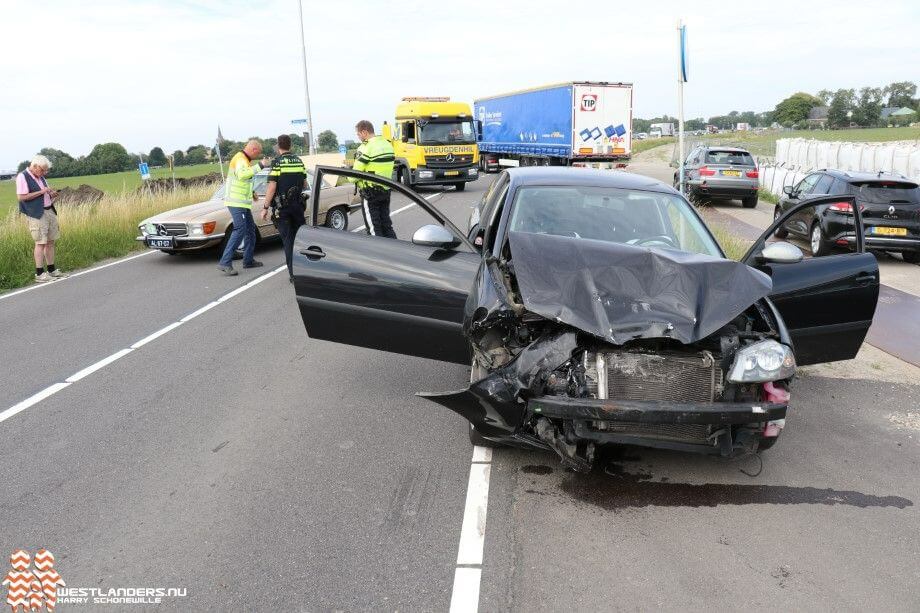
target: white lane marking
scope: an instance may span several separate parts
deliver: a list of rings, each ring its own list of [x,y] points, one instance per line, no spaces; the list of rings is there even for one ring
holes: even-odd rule
[[[6,299],[14,296],[44,287],[48,287],[69,279],[100,270],[135,259],[156,253],[152,249],[142,253],[124,258],[105,264],[70,274],[68,276],[50,283],[36,284],[14,291],[0,295],[0,300]]]
[[[450,613],[475,613],[478,609],[479,596],[481,579],[481,568],[457,568],[455,572],[450,609]]]
[[[85,368],[65,379],[65,382],[70,383],[74,383],[80,380],[132,352],[134,350],[130,347],[121,350]]]
[[[472,457],[465,506],[458,551],[450,608],[451,613],[469,612],[476,613],[478,607],[486,523],[492,452],[490,448],[475,446]]]
[[[408,205],[400,208],[395,211],[391,212],[391,217],[404,211],[415,206],[415,202]],[[424,196],[425,200],[429,200],[435,196],[439,195],[444,192],[437,192],[439,193],[432,194],[428,196]],[[352,232],[358,232],[364,230],[367,226],[363,225],[352,230]]]
[[[57,393],[61,390],[114,362],[128,354],[188,322],[230,298],[287,269],[285,264],[277,268],[254,279],[241,287],[226,294],[219,299],[211,302],[180,319],[141,339],[127,348],[122,349],[106,357],[66,378],[63,382],[54,383],[46,388],[0,413],[0,423]]]
[[[0,413],[0,422],[4,421],[7,419],[47,398],[70,385],[70,383],[64,382],[59,382],[50,386],[28,398],[7,409]]]

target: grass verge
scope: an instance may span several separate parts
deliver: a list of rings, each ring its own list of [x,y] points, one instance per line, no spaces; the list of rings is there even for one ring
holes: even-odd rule
[[[662,137],[660,138],[637,140],[633,140],[631,144],[631,155],[633,155],[652,149],[656,147],[674,143],[678,140],[673,137]]]
[[[116,173],[48,179],[49,185],[54,188],[69,187],[77,187],[82,184],[87,184],[100,190],[111,196],[117,194],[136,190],[143,183],[137,170]],[[16,210],[18,206],[15,191],[15,180],[0,181],[0,216],[4,215],[10,209]],[[217,162],[204,164],[176,167],[175,172],[176,178],[189,178],[220,172]],[[173,176],[168,168],[155,168],[150,170],[152,179],[167,178]]]
[[[122,256],[143,248],[136,241],[138,223],[145,218],[160,212],[209,199],[214,191],[213,185],[150,193],[128,192],[105,197],[96,204],[58,207],[61,236],[56,245],[56,266],[65,271],[83,268],[104,259]],[[0,291],[27,285],[34,279],[33,241],[27,227],[27,220],[14,209],[0,219]]]

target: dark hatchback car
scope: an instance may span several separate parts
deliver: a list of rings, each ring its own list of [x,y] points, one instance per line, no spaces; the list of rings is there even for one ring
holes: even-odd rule
[[[330,230],[313,221],[297,232],[294,266],[296,299],[309,337],[473,366],[468,388],[418,394],[467,418],[471,442],[480,445],[514,445],[554,450],[566,465],[582,471],[591,467],[596,444],[630,444],[727,455],[772,447],[784,425],[795,365],[854,358],[871,323],[879,291],[877,262],[872,254],[859,252],[804,259],[801,250],[786,242],[765,243],[776,223],[754,244],[742,263],[728,260],[692,205],[680,193],[657,181],[628,173],[532,166],[500,172],[473,214],[468,232],[460,231],[437,207],[391,181],[372,177],[427,213],[430,220],[415,231],[410,242]],[[352,170],[317,167],[317,183],[325,173],[369,178]]]
[[[748,151],[740,148],[700,145],[693,148],[688,155],[685,162],[685,173],[686,193],[694,200],[740,200],[744,208],[756,208],[759,185],[759,170],[753,157]],[[676,189],[679,181],[679,171],[674,174],[674,185]]]
[[[809,174],[794,186],[787,186],[775,212],[775,217],[794,207],[802,200],[836,195],[853,197],[862,215],[866,246],[870,249],[901,253],[904,260],[911,263],[920,263],[920,186],[915,182],[895,174],[821,170]],[[801,209],[790,217],[776,232],[777,238],[786,238],[790,233],[807,239],[813,255],[826,255],[836,248],[853,249],[855,241],[853,208],[848,201],[835,201],[817,207]]]

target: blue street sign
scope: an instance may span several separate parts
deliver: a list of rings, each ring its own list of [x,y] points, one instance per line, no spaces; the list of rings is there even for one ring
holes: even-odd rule
[[[339,145],[338,150],[339,153],[343,155],[345,155],[347,151],[347,147],[343,144],[341,145]]]
[[[139,169],[142,179],[146,180],[150,179],[149,167],[147,163],[141,162],[139,165]]]
[[[687,38],[686,26],[680,26],[680,77],[682,82],[688,82],[688,61]]]
[[[306,118],[301,118],[303,119],[292,119],[291,122],[292,125],[305,125],[308,123]]]

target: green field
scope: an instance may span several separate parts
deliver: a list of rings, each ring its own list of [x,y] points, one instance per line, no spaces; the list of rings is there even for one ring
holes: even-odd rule
[[[65,187],[77,187],[83,183],[104,191],[108,196],[135,190],[142,182],[139,171],[133,170],[124,172],[95,175],[48,179],[49,185],[56,188]],[[4,216],[9,209],[17,207],[17,200],[15,194],[15,180],[0,181],[0,217]],[[219,172],[218,163],[212,163],[177,167],[175,171],[176,178],[201,176],[213,172]],[[151,172],[151,179],[168,178],[172,176],[168,168],[153,168]]]
[[[920,126],[914,127],[834,130],[770,131],[761,133],[741,132],[686,137],[686,143],[704,142],[725,145],[738,145],[759,156],[775,156],[776,151],[775,144],[778,138],[800,138],[830,141],[861,142],[910,141],[920,140]]]

